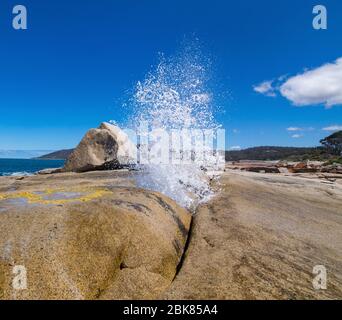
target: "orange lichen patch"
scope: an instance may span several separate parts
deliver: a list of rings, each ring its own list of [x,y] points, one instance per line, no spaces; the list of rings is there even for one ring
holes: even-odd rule
[[[0,200],[22,199],[26,199],[28,203],[32,204],[36,204],[55,205],[68,203],[75,202],[85,202],[93,200],[111,194],[110,190],[104,189],[74,189],[70,190],[60,189],[47,189],[42,191],[36,192],[30,192],[26,191],[18,192],[0,193]],[[78,193],[78,195],[71,198],[67,196],[73,193]],[[53,195],[58,195],[60,199],[53,199]],[[47,196],[51,197],[51,199],[46,199]],[[61,193],[66,197],[60,196]]]

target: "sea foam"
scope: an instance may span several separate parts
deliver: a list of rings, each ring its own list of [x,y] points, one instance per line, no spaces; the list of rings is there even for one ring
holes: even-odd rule
[[[199,49],[193,45],[187,47],[174,57],[167,58],[162,56],[158,65],[148,73],[144,80],[137,83],[133,97],[134,112],[133,121],[137,129],[143,123],[147,124],[148,132],[140,132],[140,149],[144,147],[142,141],[146,144],[146,150],[156,150],[165,148],[165,140],[154,139],[153,134],[159,131],[167,132],[172,137],[172,132],[185,132],[180,139],[182,146],[189,145],[194,146],[194,141],[200,141],[204,136],[204,132],[214,133],[221,127],[215,120],[214,113],[215,107],[213,101],[213,95],[208,88],[210,61],[204,58]],[[213,177],[209,172],[217,171],[218,153],[213,152],[214,140],[206,145],[204,137],[204,143],[198,143],[195,153],[193,148],[189,150],[190,158],[195,161],[183,162],[186,152],[183,148],[178,155],[179,160],[176,164],[171,160],[167,163],[155,161],[138,165],[142,173],[138,178],[138,186],[158,191],[172,198],[184,207],[193,208],[200,202],[208,199],[214,194],[210,183]],[[178,153],[174,149],[173,139],[168,147],[172,158],[173,153]],[[206,153],[199,162],[193,159],[202,152]],[[143,137],[146,133],[149,137]]]

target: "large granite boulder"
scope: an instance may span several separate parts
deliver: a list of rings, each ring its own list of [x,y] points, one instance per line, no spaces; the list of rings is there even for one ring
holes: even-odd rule
[[[136,146],[129,138],[126,133],[116,126],[108,123],[102,123],[98,129],[90,129],[85,135],[79,144],[69,157],[64,167],[63,171],[84,172],[94,170],[100,170],[120,168],[127,166],[136,162]]]
[[[129,172],[115,171],[101,172],[82,173],[65,173],[28,177],[19,181],[9,177],[0,178],[0,299],[149,299],[156,298],[171,284],[182,256],[187,237],[191,219],[191,215],[173,201],[158,193],[135,188]],[[26,271],[27,289],[13,287],[13,282],[23,266]]]

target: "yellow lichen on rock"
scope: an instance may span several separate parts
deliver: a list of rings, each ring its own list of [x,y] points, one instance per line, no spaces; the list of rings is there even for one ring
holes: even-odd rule
[[[35,299],[156,299],[170,285],[175,276],[184,251],[191,220],[191,214],[172,200],[158,193],[134,187],[130,172],[92,172],[83,174],[65,173],[47,176],[33,176],[20,180],[4,177],[0,179],[0,299]],[[28,287],[24,290],[18,290],[11,285],[15,276],[12,269],[19,265],[25,267]]]
[[[81,202],[86,202],[103,197],[104,196],[110,194],[110,191],[103,189],[94,189],[96,190],[88,189],[52,189],[46,189],[40,193],[23,191],[19,192],[0,193],[0,200],[23,199],[27,200],[28,204],[37,204],[54,205],[63,204],[67,203],[80,201]],[[44,197],[48,196],[52,196],[59,193],[66,193],[66,198],[62,199],[45,199]],[[67,198],[68,193],[74,193],[76,192],[81,194],[71,198]]]

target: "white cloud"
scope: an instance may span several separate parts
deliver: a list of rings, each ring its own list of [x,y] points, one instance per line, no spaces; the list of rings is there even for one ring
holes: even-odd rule
[[[300,138],[304,136],[301,134],[294,134],[290,137],[295,138],[297,138],[295,139]]]
[[[238,129],[234,129],[231,131],[235,134],[238,134],[240,131]]]
[[[239,146],[233,146],[229,148],[231,149],[229,150],[234,150],[232,151],[236,150],[234,151],[238,150],[241,150],[241,147]]]
[[[326,127],[322,128],[323,131],[338,131],[342,130],[342,125],[333,125]]]
[[[290,132],[301,131],[314,131],[315,129],[316,128],[310,127],[303,128],[299,127],[288,127],[286,130]]]
[[[301,131],[304,129],[297,127],[290,127],[285,130],[292,132],[295,131]]]
[[[253,86],[254,91],[259,92],[257,93],[263,94],[267,96],[274,97],[276,96],[275,89],[272,84],[273,84],[273,81],[265,81],[257,85]]]
[[[281,95],[297,106],[321,105],[322,104],[328,108],[337,105],[342,105],[342,57],[341,57],[332,63],[328,63],[314,69],[306,70],[302,73],[295,76],[291,77],[286,80],[282,77],[277,78],[281,83],[276,86],[274,86],[272,81],[266,81],[259,85],[254,87],[254,90],[267,96],[275,96],[278,90],[281,94]]]

